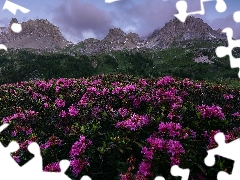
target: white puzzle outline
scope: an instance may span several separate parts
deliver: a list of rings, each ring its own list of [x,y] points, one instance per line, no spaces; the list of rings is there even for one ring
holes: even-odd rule
[[[200,4],[201,8],[200,11],[191,12],[187,13],[187,10],[188,6],[186,1],[185,0],[181,0],[177,2],[176,3],[176,9],[178,10],[178,14],[174,14],[174,16],[178,18],[181,22],[185,22],[185,21],[187,17],[187,16],[192,15],[197,15],[195,14],[204,15],[205,13],[205,9],[203,3],[205,2],[216,1],[216,4],[215,9],[220,13],[221,13],[225,12],[227,8],[226,4],[224,0],[200,0]]]
[[[228,55],[230,60],[230,67],[233,68],[240,68],[240,58],[234,58],[232,54],[232,52],[233,48],[238,47],[240,47],[240,40],[233,40],[233,32],[232,28],[228,27],[222,30],[222,32],[226,34],[228,42],[228,47],[221,46],[217,47],[215,51],[217,56],[220,58],[221,58]],[[186,1],[184,0],[178,0],[180,1],[176,2],[176,9],[177,9],[179,13],[178,14],[174,14],[174,16],[184,23],[186,20],[187,16],[197,14],[203,15],[205,12],[204,8],[203,3],[209,1],[216,1],[216,7],[215,5],[216,10],[220,13],[225,12],[227,8],[226,4],[224,0],[200,0],[201,4],[201,10],[196,12],[187,13],[187,8],[188,6]],[[237,23],[239,23],[240,21],[240,11],[237,11],[233,13],[233,20]],[[239,69],[238,76],[240,79],[240,71]]]
[[[4,177],[8,177],[5,179],[10,179],[31,180],[35,178],[33,177],[38,177],[38,179],[53,180],[53,179],[64,180],[71,180],[65,173],[67,169],[68,169],[70,165],[70,161],[68,160],[61,160],[59,163],[60,168],[61,172],[47,172],[43,171],[43,167],[42,158],[39,145],[35,142],[30,143],[28,147],[28,151],[34,155],[34,157],[21,167],[20,167],[16,161],[12,158],[11,153],[16,152],[19,148],[19,144],[15,141],[11,141],[7,147],[4,147],[0,141],[0,170],[1,178]],[[0,126],[0,133],[10,125],[7,123]],[[90,177],[85,175],[80,179],[83,180],[91,180],[91,178]]]
[[[240,158],[239,154],[240,144],[240,138],[239,138],[228,143],[225,142],[225,136],[221,131],[214,136],[214,138],[218,145],[218,147],[216,148],[211,149],[207,151],[208,154],[204,160],[204,163],[208,166],[210,167],[214,165],[215,163],[215,155],[218,155],[234,161],[232,172],[233,173],[229,174],[223,171],[220,171],[217,176],[217,179],[220,180],[238,180],[240,176],[240,170],[239,172],[240,166]]]
[[[12,2],[8,0],[6,0],[4,5],[2,9],[3,10],[7,10],[11,12],[12,14],[16,15],[17,10],[19,10],[23,13],[25,13],[25,14],[30,12],[30,10],[26,8]],[[17,23],[12,23],[11,27],[12,31],[16,33],[20,33],[22,31],[22,27],[21,24]],[[0,49],[2,49],[6,51],[7,51],[7,47],[3,44],[0,44]]]
[[[0,170],[4,170],[1,175],[5,174],[14,178],[29,180],[33,178],[25,175],[29,174],[29,170],[35,173],[34,175],[42,178],[49,179],[57,178],[60,180],[71,179],[64,174],[71,163],[67,160],[63,160],[59,162],[61,172],[44,172],[42,169],[42,159],[39,145],[33,141],[28,147],[30,153],[34,154],[34,158],[29,161],[21,168],[11,156],[10,153],[14,152],[20,148],[17,142],[13,141],[6,148],[0,143],[0,158],[5,152],[7,154],[3,157],[8,159],[4,163],[0,162]],[[232,180],[236,180],[240,175],[240,171],[236,170],[240,168],[240,157],[237,159],[237,149],[240,148],[240,143],[239,138],[229,143],[225,143],[225,137],[223,133],[219,133],[215,135],[215,141],[220,145],[216,148],[207,151],[209,155],[204,159],[205,165],[212,166],[215,162],[214,155],[220,155],[227,158],[232,160],[239,161],[239,163],[235,162],[233,170],[231,175],[227,174],[228,173],[222,171],[218,173],[218,180],[222,180],[227,178]],[[229,45],[228,47],[219,46],[216,50],[216,54],[222,57],[225,55],[231,55],[229,49],[232,49],[234,47],[240,47],[240,40],[232,40],[232,28],[226,28],[222,31],[227,34]],[[183,13],[175,14],[175,15],[180,21],[184,22],[188,15],[201,14],[202,16],[205,12],[203,5],[204,2],[211,1],[215,0],[201,0],[201,10],[196,12],[187,13],[187,3],[183,0],[181,0],[176,3],[176,8],[182,10]],[[183,180],[187,180],[189,177],[190,169],[183,169],[176,165],[171,167],[171,174],[174,176],[181,176]],[[3,9],[4,11],[6,9],[15,14],[18,9],[23,13],[28,13],[30,10],[6,0]],[[217,2],[215,9],[219,12],[223,12],[227,9],[224,0],[216,0]],[[13,23],[11,28],[14,32],[18,33],[22,31],[21,25],[17,23]],[[240,22],[240,11],[236,11],[233,15],[234,22]],[[230,58],[232,68],[234,67],[240,67],[240,62],[238,66],[234,58]],[[0,126],[0,133],[7,128],[9,124],[4,124]],[[80,180],[91,180],[90,176],[83,176]],[[105,3],[112,3],[121,0],[105,0]],[[157,176],[154,180],[166,180],[161,176]],[[0,49],[4,49],[7,50],[6,46],[0,43]],[[11,173],[13,170],[12,166],[16,168],[15,173]],[[9,167],[7,163],[10,163],[11,168],[6,168]],[[233,150],[234,151],[228,154],[229,150]]]

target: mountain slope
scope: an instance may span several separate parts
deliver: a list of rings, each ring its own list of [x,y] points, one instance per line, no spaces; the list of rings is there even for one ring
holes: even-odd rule
[[[185,23],[183,23],[176,18],[165,24],[166,25],[162,28],[154,31],[151,36],[150,36],[143,41],[145,47],[151,48],[155,47],[166,48],[170,46],[174,41],[179,42],[187,40],[198,39],[204,40],[219,39],[226,39],[226,35],[221,33],[220,29],[216,31],[211,28],[207,23],[204,23],[202,19],[190,16],[186,19]]]
[[[12,23],[18,23],[18,20],[15,18],[13,18],[10,23],[8,28],[7,31],[2,32],[0,36],[0,43],[4,44],[9,48],[17,49],[21,48],[42,49],[48,49],[65,48],[70,42],[67,41],[62,35],[58,27],[54,25],[47,20],[28,20],[30,21],[20,23],[22,26],[22,30],[20,33],[16,33],[11,30],[11,27]]]
[[[196,39],[203,40],[226,40],[226,35],[221,33],[221,29],[213,30],[208,24],[204,23],[202,19],[189,16],[184,24],[176,18],[165,24],[164,28],[157,29],[149,36],[142,41],[139,35],[133,32],[127,33],[123,32],[120,28],[116,28],[110,29],[104,39],[100,40],[92,38],[86,39],[76,44],[74,44],[66,40],[62,35],[58,27],[54,25],[47,20],[31,20],[21,23],[23,30],[19,34],[14,32],[10,29],[12,22],[19,22],[14,18],[12,19],[8,28],[1,27],[2,32],[0,35],[0,43],[7,45],[8,48],[21,49],[28,48],[38,50],[48,50],[66,53],[70,55],[75,54],[83,54],[87,55],[126,49],[128,50],[146,48],[154,49],[159,48],[169,48],[172,44],[179,45],[188,40],[192,40]]]

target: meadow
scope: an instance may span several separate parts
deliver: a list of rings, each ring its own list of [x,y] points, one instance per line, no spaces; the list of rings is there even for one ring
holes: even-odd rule
[[[216,174],[222,169],[231,174],[232,161],[216,156],[216,164],[212,167],[205,166],[204,159],[207,154],[207,150],[217,147],[213,137],[217,132],[223,132],[226,137],[226,143],[239,138],[240,119],[240,90],[235,87],[228,87],[227,85],[215,84],[204,81],[193,81],[187,78],[179,79],[168,76],[156,78],[142,78],[130,75],[116,74],[91,76],[83,78],[54,78],[47,80],[24,81],[10,84],[4,84],[0,86],[0,116],[3,123],[10,123],[9,127],[1,133],[0,140],[5,147],[13,140],[19,141],[21,149],[11,155],[21,166],[33,157],[27,150],[28,144],[34,141],[40,145],[45,171],[60,171],[58,162],[63,159],[71,160],[71,164],[66,174],[74,180],[80,179],[84,174],[88,175],[93,179],[120,179],[124,180],[153,179],[157,176],[162,176],[167,180],[181,179],[170,175],[170,167],[175,164],[181,167],[190,169],[190,180],[216,179]]]

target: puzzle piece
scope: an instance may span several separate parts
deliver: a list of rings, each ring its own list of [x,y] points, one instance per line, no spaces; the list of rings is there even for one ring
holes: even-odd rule
[[[171,171],[172,176],[180,176],[183,178],[180,180],[188,180],[190,172],[190,170],[188,169],[183,169],[178,166],[178,165],[174,165],[172,166],[170,171]],[[164,180],[166,179],[161,176],[158,176],[153,180]]]
[[[121,0],[105,0],[105,3],[111,3],[116,2]]]
[[[234,11],[233,17],[234,21],[238,23],[240,22],[240,11],[236,11],[235,13]]]
[[[34,155],[34,157],[21,167],[21,170],[24,171],[29,171],[35,173],[41,173],[43,170],[42,163],[42,159],[39,145],[35,142],[32,142],[28,147],[28,151]]]
[[[51,180],[55,179],[62,180],[71,180],[65,173],[68,168],[70,165],[70,161],[66,160],[61,160],[59,164],[61,172],[44,172],[43,170],[42,163],[42,159],[39,145],[35,142],[32,142],[28,147],[29,152],[33,154],[34,158],[29,161],[24,165],[21,168],[11,156],[11,153],[15,152],[20,148],[18,143],[16,141],[12,141],[6,148],[3,146],[1,142],[0,143],[0,179],[3,179],[5,176],[5,179],[14,179],[27,180],[38,179]],[[0,133],[10,125],[7,123],[0,126]],[[80,179],[83,180],[91,180],[91,178],[90,177],[85,175]]]
[[[5,123],[1,125],[0,128],[0,133],[10,125],[7,123]]]
[[[1,175],[5,174],[16,174],[11,172],[14,168],[14,170],[20,168],[20,167],[13,158],[12,158],[10,153],[12,153],[18,150],[19,148],[19,144],[17,142],[13,141],[6,147],[4,147],[0,141],[0,167]],[[0,133],[10,125],[7,123],[0,126]],[[17,174],[17,172],[15,173]],[[6,162],[8,163],[5,163]]]
[[[166,179],[161,176],[157,176],[157,178],[156,176],[154,180],[164,180]]]
[[[23,13],[29,13],[30,11],[30,10],[19,5],[11,2],[11,1],[6,0],[4,5],[2,9],[3,10],[7,9],[8,10],[15,15],[16,15],[17,10],[19,10]],[[13,23],[11,26],[11,29],[16,33],[20,33],[22,31],[22,27],[21,24],[17,23]],[[0,49],[2,49],[6,51],[7,51],[7,47],[3,44],[0,44]]]
[[[219,180],[235,180],[239,179],[240,175],[240,170],[239,172],[240,166],[240,158],[239,154],[240,146],[240,138],[237,139],[229,143],[225,143],[225,138],[224,134],[220,132],[215,135],[214,138],[218,145],[218,147],[207,151],[208,155],[207,156],[204,160],[204,163],[208,166],[213,166],[215,163],[215,155],[219,155],[228,159],[234,160],[233,171],[232,169],[232,173],[230,176],[228,173],[221,171],[218,173],[217,178]]]
[[[180,176],[183,178],[180,180],[188,180],[190,172],[190,170],[188,169],[183,169],[181,168],[177,165],[173,165],[171,168],[171,174],[174,176]]]
[[[224,32],[225,32],[227,36],[228,43],[228,47],[220,46],[216,48],[216,55],[221,58],[227,55],[229,55],[230,60],[230,64],[231,68],[235,68],[240,67],[240,58],[234,58],[232,54],[232,49],[236,47],[240,47],[240,40],[234,40],[232,39],[233,35],[233,30],[230,28],[226,28],[221,31]],[[239,71],[238,76],[240,79],[240,73]]]
[[[17,10],[19,10],[23,13],[29,13],[30,11],[30,10],[21,6],[11,2],[11,1],[6,0],[4,6],[3,5],[3,10],[7,9],[8,10],[15,15],[16,15]]]
[[[187,13],[187,10],[188,6],[186,1],[185,0],[181,0],[176,3],[176,9],[178,10],[178,14],[174,14],[174,16],[178,18],[181,22],[185,22],[185,21],[187,17],[187,16],[197,14],[201,15],[205,14],[205,10],[203,4],[205,2],[212,1],[216,1],[216,5],[215,7],[217,11],[221,13],[226,11],[227,7],[225,2],[223,1],[225,0],[200,0],[201,9],[200,11],[192,12]]]

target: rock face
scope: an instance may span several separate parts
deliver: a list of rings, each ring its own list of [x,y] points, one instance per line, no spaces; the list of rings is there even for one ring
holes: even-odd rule
[[[185,23],[183,23],[176,18],[165,24],[165,25],[162,29],[153,31],[153,34],[144,40],[144,45],[149,48],[151,48],[157,46],[161,48],[167,48],[171,43],[175,42],[179,42],[184,40],[197,39],[207,40],[212,39],[226,39],[226,35],[221,33],[221,28],[216,31],[211,28],[208,24],[204,23],[202,19],[190,16],[186,19]]]
[[[119,28],[110,29],[106,37],[102,40],[92,38],[86,39],[76,44],[74,44],[66,40],[62,35],[58,27],[53,25],[47,20],[31,20],[21,23],[23,30],[19,33],[14,33],[11,29],[12,22],[18,23],[17,19],[12,19],[8,28],[0,27],[0,43],[5,44],[9,48],[19,49],[22,48],[27,48],[45,50],[56,50],[60,51],[64,50],[70,53],[75,52],[81,53],[85,55],[102,52],[109,52],[113,50],[118,50],[138,48],[167,48],[174,42],[179,44],[185,40],[198,39],[206,40],[221,39],[226,39],[226,35],[221,33],[221,29],[213,30],[208,24],[204,23],[202,19],[189,16],[184,23],[183,23],[176,18],[165,24],[163,28],[155,30],[152,34],[143,40],[141,40],[138,34],[131,32],[127,34]]]
[[[136,48],[139,42],[140,42],[140,38],[138,34],[134,33],[131,32],[127,34],[123,32],[120,28],[113,28],[115,29],[110,29],[108,34],[107,35],[102,41],[102,42],[106,47],[107,45],[107,49],[114,50],[121,50],[125,48],[128,49]]]
[[[86,40],[80,42],[75,45],[72,46],[68,49],[72,50],[74,49],[83,54],[89,54],[101,52],[108,52],[113,50],[117,50],[130,49],[137,48],[140,42],[140,38],[138,34],[134,33],[131,32],[127,34],[123,32],[120,28],[112,28],[114,29],[110,29],[108,33],[104,39],[103,40],[93,39],[95,38],[84,39]]]
[[[17,49],[21,48],[42,49],[46,49],[65,48],[70,42],[67,41],[62,35],[58,27],[53,25],[47,20],[28,20],[30,21],[20,23],[22,26],[22,30],[20,33],[16,33],[11,30],[11,27],[12,23],[18,23],[18,20],[15,18],[13,18],[10,23],[8,29],[7,27],[7,31],[3,31],[0,36],[0,43],[4,44],[9,48]]]

